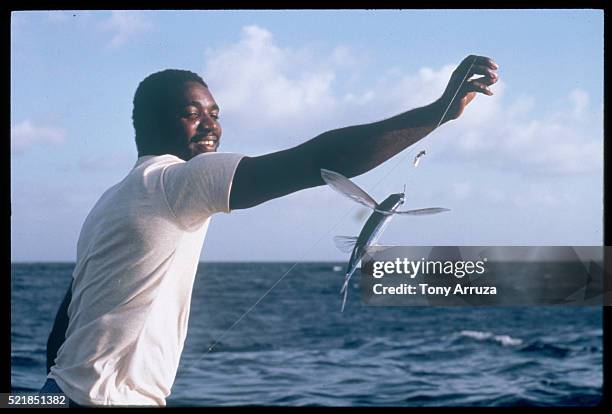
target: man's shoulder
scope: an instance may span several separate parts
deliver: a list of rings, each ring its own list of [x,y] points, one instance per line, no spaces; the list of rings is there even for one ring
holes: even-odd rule
[[[168,154],[162,155],[152,155],[142,156],[138,158],[132,170],[132,171],[149,167],[163,166],[165,165],[185,163],[185,161],[174,155]]]
[[[186,163],[182,159],[170,154],[162,155],[151,155],[139,157],[130,171],[126,174],[122,180],[113,185],[104,192],[100,198],[99,202],[107,200],[117,197],[125,197],[126,192],[133,194],[136,189],[143,188],[146,193],[150,193],[154,189],[159,187],[159,179],[158,178],[166,167],[175,164]]]

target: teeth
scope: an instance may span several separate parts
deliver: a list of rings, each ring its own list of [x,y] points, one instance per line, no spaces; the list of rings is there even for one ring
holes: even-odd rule
[[[194,141],[194,142],[202,144],[209,146],[211,146],[215,145],[215,141],[210,139],[205,139],[207,140]]]

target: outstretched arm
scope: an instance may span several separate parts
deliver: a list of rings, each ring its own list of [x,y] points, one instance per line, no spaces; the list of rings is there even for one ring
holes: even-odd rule
[[[61,346],[65,339],[65,335],[68,324],[68,315],[67,310],[71,300],[71,297],[72,281],[61,304],[56,315],[55,321],[47,342],[47,357],[46,361],[47,371],[47,375],[50,371],[50,367],[54,365],[54,361],[57,355],[57,352]]]
[[[409,111],[382,121],[328,131],[294,148],[257,157],[244,157],[238,166],[234,177],[230,199],[230,209],[248,208],[272,199],[304,189],[324,184],[319,172],[321,168],[336,171],[348,177],[359,175],[375,167],[426,136],[437,127],[439,122],[445,122],[457,118],[477,93],[493,95],[488,87],[497,81],[497,65],[489,58],[471,55],[465,58],[454,72],[441,98],[429,105]],[[478,78],[467,81],[473,75],[483,75]],[[441,118],[448,107],[444,119]]]

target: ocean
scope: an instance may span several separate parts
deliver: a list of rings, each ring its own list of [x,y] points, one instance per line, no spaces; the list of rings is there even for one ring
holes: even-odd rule
[[[353,277],[346,309],[340,314],[342,273],[333,269],[345,263],[303,263],[298,265],[245,317],[207,353],[208,348],[291,267],[293,263],[200,263],[194,287],[188,335],[168,406],[280,405],[285,406],[577,406],[597,404],[602,397],[602,307],[370,307],[362,304],[358,276]],[[44,384],[46,341],[58,307],[68,287],[74,263],[29,263],[12,265],[11,314],[11,379],[13,392],[35,392]]]

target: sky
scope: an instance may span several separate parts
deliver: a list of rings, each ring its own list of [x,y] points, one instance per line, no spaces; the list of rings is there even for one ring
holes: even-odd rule
[[[386,245],[461,245],[500,246],[523,245],[603,245],[603,12],[599,10],[487,10],[279,11],[59,11],[13,12],[11,20],[11,257],[13,262],[74,261],[81,224],[104,190],[123,179],[137,160],[131,116],[133,94],[140,80],[154,72],[168,68],[187,69],[201,74],[219,105],[223,133],[221,151],[255,156],[292,147],[331,129],[377,121],[432,102],[441,95],[453,69],[469,54],[489,56],[498,62],[500,81],[491,88],[495,96],[478,96],[459,119],[445,124],[408,149],[374,169],[352,180],[380,201],[407,186],[405,209],[444,206],[452,211],[425,217],[395,217],[378,243]],[[247,209],[213,216],[201,256],[201,261],[344,261],[348,255],[337,250],[332,240],[335,235],[358,235],[369,212],[325,186],[306,190]],[[422,149],[427,152],[415,169],[411,159]]]

